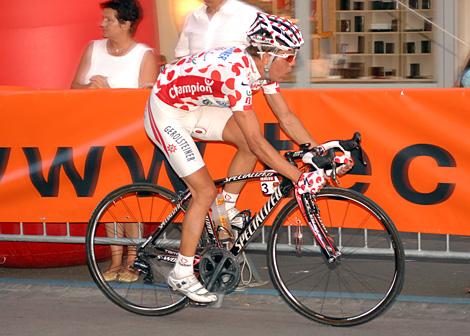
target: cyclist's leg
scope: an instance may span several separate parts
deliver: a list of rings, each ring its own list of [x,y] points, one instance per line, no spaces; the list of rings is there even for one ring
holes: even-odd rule
[[[227,122],[223,131],[223,137],[224,141],[234,144],[237,148],[237,152],[233,158],[228,170],[228,176],[238,175],[250,173],[252,172],[257,161],[257,157],[252,152],[249,147],[244,135],[235,120],[233,116],[232,116]],[[224,188],[225,191],[233,194],[239,194],[245,183],[244,181],[227,184]]]
[[[204,166],[194,173],[182,178],[190,190],[192,197],[191,201],[185,215],[183,222],[182,236],[180,249],[180,253],[186,256],[190,256],[195,255],[196,250],[204,225],[205,218],[216,195],[216,189],[212,179],[206,167]]]
[[[252,172],[257,161],[257,158],[250,149],[243,133],[232,115],[226,124],[223,133],[223,138],[224,140],[233,144],[237,147],[237,152],[233,158],[228,170],[228,176],[247,174]],[[238,216],[239,210],[235,207],[240,193],[246,181],[238,181],[240,182],[230,183],[224,186],[223,194],[228,215],[231,225],[240,229],[243,228],[245,223],[242,217]]]
[[[211,302],[216,300],[217,296],[207,291],[196,278],[193,273],[193,260],[200,237],[203,229],[205,217],[216,194],[216,189],[202,158],[190,134],[196,123],[195,114],[182,111],[168,106],[160,102],[157,98],[153,98],[147,106],[145,117],[145,126],[147,133],[154,143],[162,150],[173,169],[186,183],[192,194],[192,199],[186,212],[183,224],[180,252],[177,263],[168,278],[168,282],[173,289],[181,292],[193,300],[201,302]]]
[[[168,282],[173,289],[181,292],[194,301],[203,302],[212,302],[217,300],[217,296],[207,291],[196,278],[193,271],[193,264],[197,246],[204,226],[204,220],[212,202],[216,195],[216,189],[211,177],[208,172],[207,168],[204,166],[197,171],[183,178],[191,192],[192,198],[184,218],[182,232],[180,250],[175,267],[170,273],[168,278]]]
[[[228,170],[228,176],[246,174],[252,172],[257,160],[256,156],[250,150],[244,135],[233,117],[233,113],[229,108],[207,107],[201,107],[196,111],[197,121],[196,126],[191,136],[204,140],[221,141],[231,143],[237,147],[237,152],[233,158]],[[230,183],[225,185],[223,190],[226,206],[231,224],[239,228],[243,227],[243,219],[237,216],[239,212],[235,207],[238,196],[245,183],[241,181]]]

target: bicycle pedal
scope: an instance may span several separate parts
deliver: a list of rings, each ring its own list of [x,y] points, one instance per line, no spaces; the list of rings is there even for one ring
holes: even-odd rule
[[[189,299],[189,304],[191,307],[200,308],[207,308],[216,309],[221,308],[224,300],[225,294],[221,293],[217,293],[217,300],[213,302],[207,303],[202,303],[190,300]]]
[[[198,308],[205,308],[214,305],[217,301],[209,303],[203,303],[195,301],[192,300],[188,298],[187,306]],[[173,290],[169,285],[168,289],[169,288],[171,292],[177,295],[184,296],[179,292],[175,290]]]

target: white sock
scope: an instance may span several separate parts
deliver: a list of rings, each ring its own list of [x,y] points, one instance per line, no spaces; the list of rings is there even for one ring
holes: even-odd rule
[[[191,275],[192,273],[193,275],[193,268],[194,256],[190,257],[184,256],[183,255],[179,253],[177,259],[177,261],[174,267],[174,272],[175,276],[178,280]]]
[[[226,209],[228,210],[235,207],[236,202],[239,196],[239,194],[237,194],[229,193],[224,190],[223,189],[222,194],[224,198],[225,204]]]

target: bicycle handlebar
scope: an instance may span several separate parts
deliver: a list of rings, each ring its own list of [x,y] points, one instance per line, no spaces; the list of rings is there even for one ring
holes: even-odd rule
[[[303,163],[312,164],[315,168],[327,170],[332,169],[336,166],[333,161],[335,157],[335,153],[339,151],[350,158],[352,152],[358,152],[360,161],[365,165],[367,164],[364,159],[363,151],[361,147],[361,135],[359,132],[355,132],[352,138],[348,140],[337,140],[329,141],[319,146],[309,150],[310,144],[302,144],[299,151],[289,152],[285,153],[285,156],[288,161],[292,163],[296,160],[302,159]]]

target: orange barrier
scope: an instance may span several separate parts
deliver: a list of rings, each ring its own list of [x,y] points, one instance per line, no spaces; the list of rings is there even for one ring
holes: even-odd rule
[[[150,90],[42,91],[0,91],[0,108],[2,119],[0,130],[0,222],[86,222],[97,202],[107,193],[118,186],[136,181],[146,180],[163,184],[171,188],[178,183],[148,139],[143,128],[143,110]],[[469,137],[470,93],[463,89],[335,89],[318,90],[284,90],[284,94],[291,107],[319,142],[350,137],[356,129],[363,134],[363,145],[369,160],[369,168],[357,166],[351,175],[343,178],[343,186],[361,190],[384,208],[402,231],[470,235],[466,205],[470,195],[470,141]],[[293,144],[280,131],[275,118],[269,111],[261,95],[256,95],[255,106],[264,132],[269,141],[279,149],[293,148]],[[214,178],[223,178],[235,149],[229,145],[210,143],[202,145],[206,162]],[[257,183],[250,183],[240,201],[239,207],[258,209],[265,200]]]

